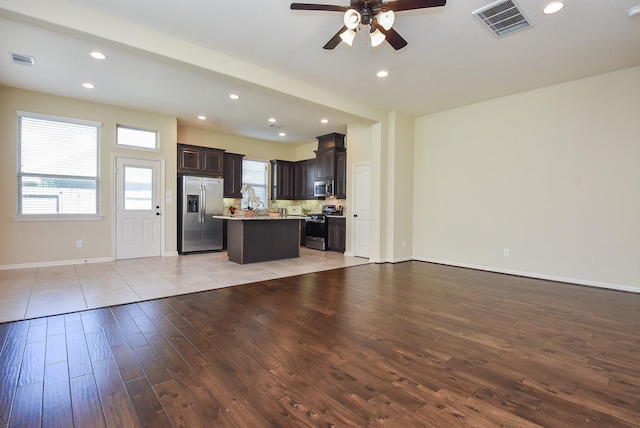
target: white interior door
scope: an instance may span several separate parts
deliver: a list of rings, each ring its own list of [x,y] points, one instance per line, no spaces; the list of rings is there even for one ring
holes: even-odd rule
[[[148,160],[120,157],[116,158],[116,222],[115,226],[116,240],[116,259],[136,258],[157,256],[161,256],[161,179],[161,164],[159,160]]]
[[[371,236],[371,207],[372,203],[371,192],[372,179],[371,174],[371,164],[360,164],[354,165],[353,174],[353,189],[352,193],[353,205],[353,252],[354,256],[370,258]]]

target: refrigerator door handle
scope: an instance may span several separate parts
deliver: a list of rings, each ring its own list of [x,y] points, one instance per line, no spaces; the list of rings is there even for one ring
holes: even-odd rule
[[[201,195],[202,202],[200,207],[201,215],[201,223],[205,223],[206,205],[206,186],[202,185],[201,188]]]

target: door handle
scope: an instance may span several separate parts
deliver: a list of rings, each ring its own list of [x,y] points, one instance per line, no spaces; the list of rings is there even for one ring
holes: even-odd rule
[[[205,223],[206,207],[206,186],[202,185],[201,187],[201,191],[202,199],[201,197],[202,202],[200,207],[201,215],[201,223]]]

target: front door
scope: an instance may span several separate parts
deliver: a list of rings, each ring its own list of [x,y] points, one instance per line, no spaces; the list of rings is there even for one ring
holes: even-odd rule
[[[371,174],[371,164],[356,164],[353,170],[353,190],[351,194],[353,201],[353,256],[370,258],[371,236],[371,207],[372,203],[371,186],[372,179]]]
[[[161,213],[160,209],[161,193],[161,162],[157,160],[116,157],[116,222],[115,226],[116,240],[116,259],[120,259],[161,256]]]

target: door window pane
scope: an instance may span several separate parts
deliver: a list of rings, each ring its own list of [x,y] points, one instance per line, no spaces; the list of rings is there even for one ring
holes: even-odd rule
[[[151,210],[153,207],[153,168],[147,168],[124,166],[124,210]]]

